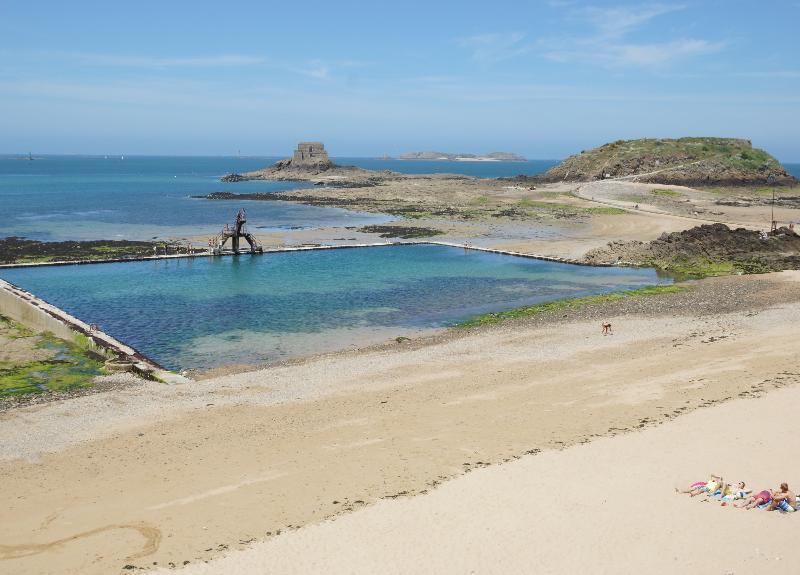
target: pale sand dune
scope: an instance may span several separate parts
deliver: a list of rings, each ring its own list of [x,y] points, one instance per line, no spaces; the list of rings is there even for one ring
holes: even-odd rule
[[[747,479],[759,490],[786,480],[796,487],[800,484],[800,461],[794,456],[800,447],[800,388],[777,390],[758,400],[737,401],[693,413],[654,429],[524,458],[501,466],[481,469],[448,483],[429,494],[408,499],[381,502],[367,509],[278,537],[206,564],[191,565],[179,571],[182,575],[324,573],[731,573],[800,573],[796,540],[800,524],[800,511],[795,515],[733,509],[675,494],[672,487],[703,479],[707,472],[725,473],[731,480]]]

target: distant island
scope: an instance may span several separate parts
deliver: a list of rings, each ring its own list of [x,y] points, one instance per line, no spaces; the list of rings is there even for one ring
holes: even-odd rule
[[[633,181],[690,186],[762,186],[769,183],[777,185],[796,185],[797,180],[788,173],[778,160],[765,151],[752,146],[750,140],[729,138],[707,137],[685,137],[677,139],[655,139],[619,140],[575,154],[535,179],[545,182],[566,181],[585,181],[622,178]]]
[[[527,161],[526,157],[510,152],[491,152],[487,154],[480,155],[467,153],[448,153],[436,151],[416,151],[402,154],[396,159],[405,160],[434,160],[457,161]]]

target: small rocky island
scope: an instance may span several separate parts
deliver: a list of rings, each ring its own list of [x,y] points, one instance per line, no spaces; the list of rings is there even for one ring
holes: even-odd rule
[[[764,150],[753,148],[749,140],[725,138],[699,137],[686,137],[678,139],[654,139],[618,140],[571,156],[536,179],[543,182],[572,181],[581,182],[614,178],[623,178],[638,182],[694,186],[764,186],[769,180],[776,185],[795,185],[797,182],[776,159]]]
[[[313,181],[335,185],[337,181],[346,181],[349,185],[360,186],[374,184],[375,176],[379,173],[352,166],[341,166],[331,161],[322,142],[300,142],[294,151],[292,157],[281,160],[266,168],[243,174],[229,174],[221,179],[225,182],[234,182],[252,180],[309,181]],[[393,174],[392,172],[382,172],[383,177]]]

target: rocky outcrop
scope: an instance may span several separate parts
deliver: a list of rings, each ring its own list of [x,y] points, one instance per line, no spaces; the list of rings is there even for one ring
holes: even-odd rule
[[[358,231],[362,233],[373,233],[378,235],[383,238],[391,238],[412,239],[425,238],[443,234],[446,232],[432,228],[417,226],[383,225],[371,225],[360,228]]]
[[[300,176],[317,175],[339,167],[331,161],[321,142],[300,142],[290,158],[281,160],[264,170],[248,173],[246,177],[266,172],[287,177],[269,179],[293,179],[293,176]]]
[[[73,261],[96,260],[127,258],[136,258],[153,255],[155,243],[144,241],[112,240],[72,241],[51,242],[28,239],[12,236],[0,239],[0,264],[27,263],[57,261]]]
[[[331,161],[321,142],[300,142],[290,158],[283,159],[266,168],[243,174],[230,174],[221,181],[234,182],[249,180],[309,181],[330,185],[348,185],[354,187],[374,186],[376,181],[397,176],[391,172],[375,172],[351,166],[340,166]]]
[[[775,271],[785,269],[800,269],[800,236],[785,226],[769,234],[742,228],[732,229],[721,223],[704,225],[680,232],[664,233],[657,239],[650,242],[628,241],[617,241],[609,243],[607,247],[596,249],[587,253],[584,259],[587,263],[599,264],[622,263],[657,267],[669,271],[714,271],[722,273],[741,272],[745,273]]]
[[[588,181],[612,178],[622,178],[639,182],[693,186],[761,186],[771,183],[778,185],[795,185],[798,181],[788,173],[775,158],[763,150],[753,148],[750,141],[741,139],[715,138],[699,138],[620,140],[571,156],[536,179],[543,181]]]

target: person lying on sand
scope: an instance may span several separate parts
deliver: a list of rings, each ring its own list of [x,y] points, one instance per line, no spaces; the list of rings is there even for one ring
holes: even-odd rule
[[[732,501],[746,498],[751,492],[750,490],[746,490],[746,485],[744,481],[741,481],[734,485],[727,483],[721,488],[722,499],[726,501]]]
[[[772,499],[772,493],[768,490],[763,490],[753,495],[752,495],[734,504],[737,508],[752,509],[765,503],[769,503]]]
[[[676,487],[676,492],[689,494],[692,497],[702,494],[712,494],[724,484],[722,477],[711,474],[709,482],[696,482],[690,485],[688,489],[682,490],[678,490]]]
[[[786,512],[792,512],[797,510],[797,504],[796,495],[789,488],[786,482],[780,484],[780,490],[772,492],[772,501],[766,509],[768,511],[779,509]]]

